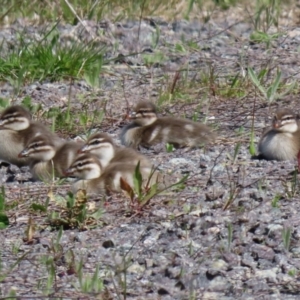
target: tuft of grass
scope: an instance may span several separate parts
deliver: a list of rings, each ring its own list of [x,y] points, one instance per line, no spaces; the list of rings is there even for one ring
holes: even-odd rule
[[[99,220],[103,213],[101,208],[96,208],[91,211],[87,209],[87,198],[85,190],[80,190],[74,195],[70,192],[69,192],[66,199],[61,199],[62,205],[59,213],[53,212],[47,216],[49,220],[51,225],[55,227],[62,227],[67,229],[72,228],[77,228],[80,230],[85,230],[93,227],[97,225]]]
[[[148,178],[145,180],[142,176],[140,169],[140,161],[135,168],[135,172],[133,175],[133,179],[134,185],[132,188],[121,176],[120,181],[120,185],[123,191],[125,191],[129,197],[132,207],[136,209],[139,213],[147,205],[149,204],[152,198],[165,191],[172,188],[182,189],[186,187],[184,184],[188,177],[188,174],[175,183],[170,185],[163,188],[159,188],[159,182],[158,184],[159,177],[157,177],[156,182],[153,182],[154,177],[152,176],[157,176],[155,167],[153,168]]]
[[[261,32],[265,33],[272,27],[270,26],[275,26],[277,29],[279,24],[279,19],[281,8],[280,6],[281,2],[280,0],[256,0],[255,7],[255,14],[252,20],[253,25],[256,32]]]
[[[213,0],[213,2],[214,2],[216,6],[220,7],[222,10],[226,10],[233,6],[235,6],[238,2],[238,0]]]
[[[169,143],[168,143],[164,146],[166,147],[166,151],[169,153],[174,151],[174,145]]]
[[[4,186],[1,187],[0,198],[0,230],[3,229],[7,228],[9,225],[9,221],[8,217],[5,212],[6,207],[5,204],[5,190]]]
[[[80,291],[84,293],[97,293],[101,292],[104,288],[103,280],[99,278],[99,264],[97,264],[95,270],[93,274],[84,274],[83,271],[83,260],[81,260],[77,268],[78,279],[78,283],[74,284],[75,288],[79,291]]]
[[[254,85],[260,92],[264,99],[271,103],[283,97],[292,91],[296,85],[296,81],[293,81],[287,85],[284,81],[281,76],[282,76],[281,72],[278,68],[276,75],[272,82],[270,84],[268,88],[263,87],[263,81],[267,81],[266,77],[268,76],[269,70],[265,69],[262,69],[257,75],[251,67],[248,71],[249,77]],[[282,90],[279,94],[278,90]]]
[[[45,115],[48,119],[52,120],[52,131],[60,131],[64,132],[64,131],[76,133],[80,127],[86,134],[90,128],[93,128],[96,123],[98,127],[102,123],[104,116],[104,110],[95,110],[91,112],[83,105],[81,111],[71,111],[68,107],[68,109],[62,112],[60,108],[54,107],[50,108]]]
[[[17,46],[6,54],[2,46],[0,50],[4,53],[0,57],[0,80],[9,80],[12,85],[18,90],[25,83],[36,81],[42,81],[46,79],[52,81],[57,81],[61,79],[71,78],[73,79],[85,77],[95,84],[93,81],[94,78],[98,78],[102,68],[104,47],[99,49],[91,42],[81,44],[73,42],[70,46],[60,42],[58,32],[56,32],[57,22],[45,35],[41,41],[37,42],[27,42],[25,36],[21,35]]]
[[[250,37],[250,41],[257,43],[264,43],[266,44],[266,48],[269,49],[272,41],[276,40],[278,37],[282,35],[283,34],[278,33],[270,34],[260,31],[255,31],[251,33]]]
[[[208,21],[213,11],[218,8],[224,10],[236,5],[237,0],[190,0],[186,1],[180,0],[171,0],[167,1],[155,0],[114,0],[110,1],[90,0],[47,0],[43,1],[37,0],[2,0],[0,11],[0,23],[11,23],[15,22],[17,18],[26,18],[35,24],[39,24],[47,22],[54,22],[59,19],[63,22],[75,25],[83,20],[94,20],[98,22],[106,18],[108,18],[114,21],[119,21],[125,19],[140,19],[144,16],[162,16],[166,19],[173,20],[177,18],[181,18],[190,19],[199,15],[204,21]]]
[[[290,247],[291,239],[292,229],[290,227],[286,227],[284,228],[283,228],[282,232],[282,236],[284,248],[287,251],[289,251]]]
[[[278,193],[274,196],[274,197],[271,202],[271,206],[274,208],[279,208],[279,205],[278,204],[282,196]]]
[[[92,275],[83,273],[84,264],[82,259],[78,259],[72,249],[65,249],[61,242],[61,240],[63,233],[63,229],[61,225],[56,237],[54,235],[48,247],[46,254],[41,256],[40,263],[45,269],[48,274],[37,281],[37,289],[42,291],[45,296],[48,296],[53,293],[57,292],[57,278],[66,275],[74,275],[75,280],[72,284],[76,290],[85,293],[99,293],[104,289],[103,282],[99,275],[99,265],[96,266]],[[65,271],[62,271],[57,267],[63,263],[65,267]]]
[[[288,275],[292,277],[296,277],[297,274],[299,274],[299,271],[296,269],[292,269],[288,271]]]

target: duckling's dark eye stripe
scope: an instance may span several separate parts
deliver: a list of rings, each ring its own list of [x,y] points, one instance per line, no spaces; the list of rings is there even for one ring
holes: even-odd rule
[[[89,165],[90,164],[90,160],[86,159],[86,160],[81,161],[76,164],[77,166],[81,167],[85,165]]]
[[[285,120],[291,120],[295,118],[293,116],[289,115],[290,116],[286,116],[281,119]]]
[[[39,142],[32,142],[30,145],[30,147],[34,146],[38,146],[43,145],[43,142],[41,141],[37,141]]]
[[[92,145],[96,144],[99,144],[100,143],[99,139],[94,139],[90,141],[89,144],[94,144]]]
[[[148,113],[152,111],[148,109],[142,109],[144,110],[140,110],[136,113]]]

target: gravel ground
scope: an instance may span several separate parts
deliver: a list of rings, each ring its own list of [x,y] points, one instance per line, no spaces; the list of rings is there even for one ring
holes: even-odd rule
[[[9,205],[18,200],[18,205],[9,211],[11,225],[1,232],[1,272],[9,272],[0,285],[0,296],[7,296],[12,289],[21,298],[32,299],[37,296],[45,297],[48,274],[44,257],[53,257],[56,268],[56,280],[50,291],[53,297],[84,299],[123,299],[125,281],[127,299],[299,299],[300,289],[299,271],[300,267],[300,255],[299,178],[294,173],[296,161],[280,162],[251,160],[248,148],[253,116],[256,142],[265,126],[269,124],[271,114],[279,105],[298,109],[298,94],[288,95],[270,105],[258,97],[259,93],[250,92],[241,97],[222,97],[211,90],[203,92],[203,75],[213,68],[217,78],[215,82],[218,88],[229,86],[229,76],[241,75],[249,65],[258,71],[268,65],[275,71],[278,66],[286,80],[299,79],[299,55],[300,29],[287,23],[280,28],[282,35],[272,41],[269,49],[262,43],[249,43],[248,39],[252,29],[250,22],[237,22],[231,15],[216,22],[182,21],[167,22],[157,19],[142,20],[139,32],[139,22],[130,21],[117,23],[84,21],[87,31],[80,25],[59,25],[58,30],[61,43],[84,42],[96,37],[95,47],[107,46],[106,60],[120,56],[120,61],[110,61],[101,77],[101,88],[91,88],[84,82],[37,82],[24,86],[16,97],[13,87],[7,83],[1,83],[0,98],[13,97],[17,103],[29,95],[34,103],[41,103],[45,110],[56,105],[64,111],[70,94],[73,110],[79,110],[84,105],[89,111],[105,108],[105,118],[100,128],[118,138],[126,109],[141,99],[149,99],[157,102],[161,92],[169,88],[178,69],[188,69],[187,80],[198,84],[193,86],[192,99],[175,99],[160,106],[160,114],[171,114],[191,118],[196,110],[200,120],[206,118],[219,137],[218,141],[204,148],[186,152],[180,149],[168,154],[162,145],[144,151],[164,173],[191,174],[183,191],[166,193],[154,198],[142,212],[130,210],[128,199],[121,195],[113,195],[106,203],[101,199],[92,199],[89,204],[102,208],[103,213],[98,226],[89,230],[64,230],[58,251],[53,245],[58,233],[47,224],[45,214],[38,214],[29,209],[31,203],[44,202],[51,187],[39,182],[31,182],[28,169],[8,168],[4,166],[0,169],[0,178],[5,188]],[[67,257],[72,250],[74,262],[83,261],[83,273],[92,274],[98,264],[100,277],[104,279],[105,291],[100,295],[82,293]],[[21,21],[0,30],[0,39],[9,50],[9,45],[18,43],[17,32],[25,25]],[[167,57],[162,63],[146,66],[141,55],[126,56],[138,50],[149,54],[160,51]],[[183,39],[195,42],[202,49],[191,52],[174,51],[174,45],[181,45]],[[41,38],[45,28],[26,25],[27,40]],[[24,241],[30,216],[36,226],[32,243]],[[56,201],[66,194],[68,184],[53,190]],[[282,233],[291,230],[290,246],[284,243]],[[157,45],[152,42],[158,27],[160,34]],[[234,160],[236,145],[240,146],[238,154]],[[57,207],[51,200],[50,206]]]

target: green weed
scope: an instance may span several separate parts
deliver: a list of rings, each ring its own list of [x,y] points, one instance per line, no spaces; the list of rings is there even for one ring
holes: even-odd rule
[[[287,251],[289,251],[290,247],[291,239],[292,229],[290,227],[286,227],[284,228],[283,228],[282,232],[282,236],[284,248]]]
[[[5,212],[6,208],[5,203],[5,190],[4,186],[1,187],[0,198],[0,230],[3,229],[7,228],[9,225],[9,221],[8,217]]]
[[[57,81],[64,78],[98,78],[102,68],[103,62],[103,54],[104,48],[98,48],[91,42],[80,44],[73,42],[70,46],[60,42],[58,34],[56,31],[57,22],[49,31],[45,33],[44,38],[38,42],[27,42],[25,36],[21,35],[17,46],[11,51],[0,56],[0,80],[9,80],[11,84],[15,87],[16,93],[26,83],[36,81],[42,81],[46,79],[53,81]]]
[[[55,212],[51,212],[48,216],[51,225],[57,227],[63,226],[63,228],[79,228],[80,230],[84,230],[88,228],[93,228],[98,224],[103,212],[101,208],[91,210],[90,212],[87,208],[87,198],[85,190],[79,190],[75,195],[69,192],[66,199],[60,199],[62,204],[59,213]]]
[[[169,189],[173,188],[182,189],[185,187],[184,184],[188,177],[188,174],[174,184],[171,184],[163,188],[159,187],[159,180],[161,178],[157,172],[153,167],[149,176],[145,181],[143,178],[140,169],[140,163],[138,163],[135,169],[135,172],[133,176],[134,186],[135,187],[131,187],[123,178],[120,178],[120,183],[122,190],[126,191],[129,196],[132,207],[139,211],[140,211],[148,204],[149,204],[151,199],[157,195]],[[156,180],[154,181],[155,176]]]
[[[250,78],[252,82],[255,86],[260,92],[264,98],[266,100],[270,103],[285,96],[286,95],[296,86],[296,81],[294,81],[289,84],[287,84],[283,85],[284,82],[281,76],[282,76],[281,72],[278,68],[276,75],[276,76],[270,84],[268,88],[265,88],[262,84],[264,77],[266,77],[268,73],[268,70],[266,69],[261,70],[258,75],[254,72],[252,68],[249,68],[248,73]],[[285,87],[285,89],[280,93],[278,93],[278,90],[282,90],[284,88],[279,86],[281,85]]]

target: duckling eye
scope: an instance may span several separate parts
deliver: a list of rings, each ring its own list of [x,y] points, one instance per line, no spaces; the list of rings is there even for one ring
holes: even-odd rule
[[[77,166],[82,167],[83,165],[81,162],[77,164]]]
[[[137,114],[139,114],[143,116],[144,116],[144,114],[148,111],[143,110],[139,110]]]
[[[283,118],[283,121],[290,121],[294,119],[292,116],[287,117]]]
[[[95,140],[90,144],[95,145],[101,144],[100,143],[100,141],[99,140]]]

